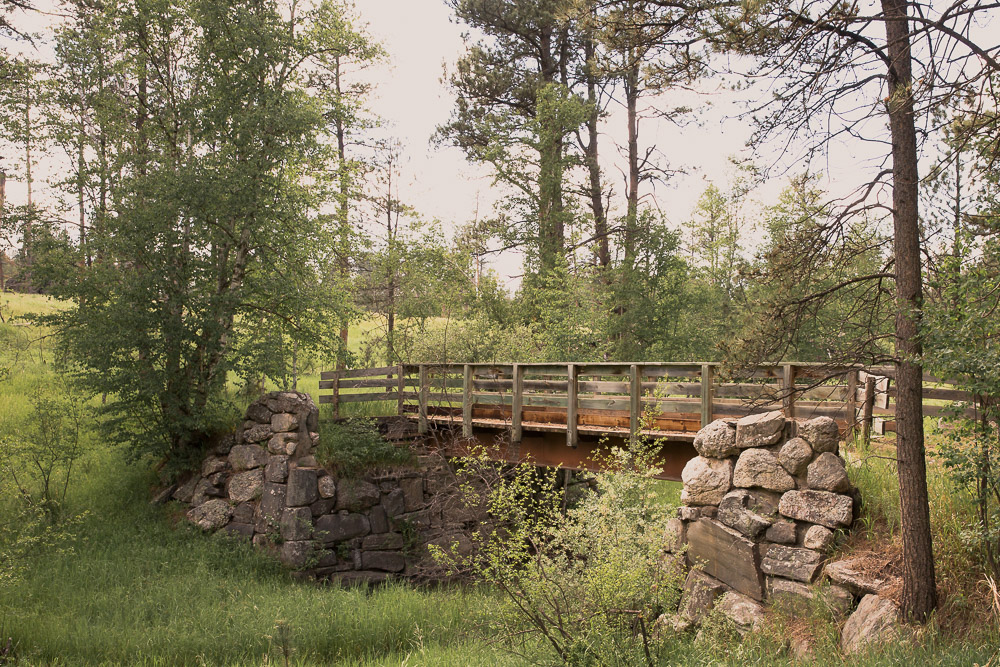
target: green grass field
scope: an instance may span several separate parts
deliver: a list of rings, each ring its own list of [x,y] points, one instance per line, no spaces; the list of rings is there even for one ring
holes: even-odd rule
[[[343,590],[297,581],[277,564],[243,544],[201,534],[180,518],[180,506],[151,506],[147,500],[155,477],[148,463],[128,463],[125,452],[89,432],[90,452],[78,467],[68,495],[68,512],[84,516],[72,530],[76,536],[55,548],[38,548],[26,558],[21,579],[0,583],[0,665],[284,665],[339,665],[523,665],[544,663],[547,658],[540,645],[522,647],[528,655],[516,655],[499,645],[492,620],[498,596],[493,591],[457,586],[428,589],[397,585],[372,590]],[[974,631],[950,632],[936,625],[879,653],[844,661],[829,642],[816,645],[817,664],[996,665],[997,634],[994,620],[984,617]],[[14,372],[0,383],[0,434],[9,433],[30,414],[30,388],[40,381],[53,382],[53,347],[40,331],[9,323],[0,326],[0,364],[19,354]],[[788,636],[776,631],[748,641],[698,641],[687,635],[669,640],[659,658],[660,665],[764,665],[793,663],[784,649]],[[873,499],[873,511],[892,512],[892,474],[884,467],[862,479]],[[44,298],[4,295],[5,315],[59,308],[58,304]],[[17,500],[6,479],[0,479],[0,513],[11,513]],[[960,524],[963,507],[934,500]],[[677,485],[665,485],[661,493],[666,502],[676,501]],[[315,393],[316,378],[305,378],[299,387]],[[24,351],[16,352],[24,335],[32,342]],[[961,576],[961,563],[952,566],[948,576]],[[4,653],[8,636],[14,651]]]

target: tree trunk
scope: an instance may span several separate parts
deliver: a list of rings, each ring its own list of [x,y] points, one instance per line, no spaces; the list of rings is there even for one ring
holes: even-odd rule
[[[627,205],[624,238],[624,258],[626,267],[633,268],[636,256],[638,235],[638,215],[639,181],[640,175],[638,149],[638,124],[637,107],[639,91],[639,79],[638,65],[636,62],[624,78],[627,113],[627,124],[628,188],[626,198]]]
[[[913,621],[924,622],[936,606],[937,601],[926,475],[922,406],[922,367],[918,361],[923,349],[917,335],[922,301],[922,286],[918,216],[918,170],[909,33],[907,16],[908,0],[881,0],[885,17],[888,52],[891,63],[888,74],[889,92],[888,111],[892,142],[894,247],[896,278],[896,347],[897,395],[896,399],[897,449],[903,547],[903,586],[901,602],[903,617]]]
[[[595,48],[593,40],[589,38],[584,43],[585,56],[587,60],[586,79],[588,102],[591,106],[591,111],[587,121],[588,143],[584,150],[589,179],[589,194],[594,223],[594,233],[597,243],[596,258],[599,267],[607,267],[610,263],[610,245],[608,236],[607,215],[604,205],[599,162],[598,144],[599,136],[598,132],[600,111],[596,94],[597,82],[591,64],[595,56]]]
[[[338,217],[338,235],[339,247],[337,260],[341,280],[346,282],[349,274],[349,190],[350,186],[349,173],[346,157],[346,141],[344,120],[337,114],[335,121],[338,155],[338,184],[339,188]],[[336,368],[339,370],[345,368],[345,357],[348,349],[349,333],[349,324],[346,320],[341,323],[340,336],[343,346],[343,353],[338,358]],[[335,85],[338,101],[342,96],[340,69],[340,56],[335,59]]]

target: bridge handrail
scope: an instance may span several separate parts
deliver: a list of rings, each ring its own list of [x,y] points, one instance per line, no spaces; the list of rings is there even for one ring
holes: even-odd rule
[[[620,362],[544,363],[403,364],[374,368],[327,371],[321,373],[320,389],[332,391],[319,397],[320,403],[332,404],[335,417],[339,417],[341,404],[353,402],[395,401],[397,415],[411,414],[415,406],[419,432],[427,433],[432,410],[446,412],[453,419],[460,415],[464,434],[471,435],[476,410],[508,420],[515,443],[520,440],[526,413],[533,419],[565,419],[567,443],[575,446],[581,423],[615,423],[633,433],[641,429],[645,411],[653,405],[657,423],[687,431],[696,430],[719,416],[740,416],[758,410],[780,408],[790,418],[826,414],[838,420],[847,432],[861,426],[866,437],[869,430],[881,426],[893,430],[895,388],[890,386],[896,370],[891,366],[864,367],[860,365],[832,366],[823,363],[791,362],[757,365],[731,380],[718,375],[718,362],[624,363]],[[974,402],[972,393],[941,386],[947,382],[925,373],[924,416],[939,416],[947,409],[934,401]],[[355,393],[359,390],[377,390],[373,393]]]

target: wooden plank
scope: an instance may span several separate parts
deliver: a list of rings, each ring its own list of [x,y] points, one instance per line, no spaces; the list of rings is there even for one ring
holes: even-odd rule
[[[425,435],[428,431],[427,411],[428,403],[428,370],[426,365],[420,365],[418,371],[419,376],[418,417],[418,435]]]
[[[339,399],[339,403],[373,402],[378,401],[395,400],[398,398],[396,392],[392,392],[376,393],[362,393],[340,394]]]
[[[321,372],[321,379],[326,380],[335,379],[335,373],[340,373],[340,378],[353,378],[377,376],[381,376],[397,372],[398,367],[394,366],[387,367],[360,369],[333,371],[327,371]]]
[[[575,448],[578,444],[578,431],[577,416],[578,404],[577,365],[572,363],[567,365],[566,369],[568,386],[567,389],[567,445]]]
[[[388,379],[377,378],[379,379],[341,379],[338,386],[342,389],[365,388],[395,388],[399,382],[396,378]],[[320,384],[322,389],[323,384],[322,380]]]
[[[713,384],[714,368],[709,364],[702,364],[701,369],[701,426],[703,427],[709,424],[713,418],[714,389]]]
[[[626,364],[610,364],[610,365],[598,363],[592,364],[582,364],[577,366],[577,376],[624,376],[629,374],[630,370],[630,365]]]
[[[523,430],[522,425],[523,395],[524,372],[523,367],[519,364],[514,364],[512,368],[513,381],[513,390],[511,414],[512,434],[512,442],[516,444],[521,442]]]
[[[637,434],[641,427],[641,399],[642,393],[641,384],[641,366],[634,364],[630,368],[630,378],[631,378],[629,395],[630,401],[630,432],[633,437]]]
[[[703,364],[645,364],[643,372],[645,377],[701,377]]]
[[[848,441],[852,440],[856,429],[857,415],[857,397],[858,371],[854,369],[848,373],[846,392],[847,406],[849,421],[846,437]]]
[[[467,438],[472,436],[473,429],[472,422],[472,367],[467,364],[464,367],[462,402],[463,420],[463,436]]]
[[[339,371],[334,371],[335,378],[332,381],[333,385],[332,387],[333,391],[331,396],[332,412],[334,420],[340,419],[340,386]]]
[[[653,399],[641,398],[640,400],[643,410],[650,406],[654,407],[662,414],[684,412],[701,414],[700,410],[703,406],[702,402],[696,399],[692,400],[670,399]]]

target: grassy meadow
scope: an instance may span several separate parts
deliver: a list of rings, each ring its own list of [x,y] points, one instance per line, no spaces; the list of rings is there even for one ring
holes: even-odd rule
[[[500,598],[496,592],[470,586],[418,588],[405,585],[345,590],[299,581],[272,561],[239,542],[201,534],[182,519],[180,505],[151,506],[148,501],[156,476],[149,461],[129,462],[124,452],[89,429],[85,434],[86,453],[75,468],[67,497],[67,514],[78,517],[64,540],[29,552],[16,579],[0,581],[0,665],[521,665],[545,663],[549,658],[541,644],[519,645],[516,653],[499,643],[494,619]],[[776,614],[766,630],[741,643],[723,630],[668,639],[657,658],[658,665],[762,665],[794,663],[786,649],[789,637],[804,632],[813,636],[815,664],[993,665],[997,662],[998,633],[974,558],[961,539],[962,523],[972,519],[968,501],[935,471],[932,499],[945,604],[929,626],[886,648],[846,660],[835,650],[836,623],[819,614],[814,618],[786,618]],[[12,374],[0,380],[0,435],[9,435],[31,415],[31,390],[40,383],[57,388],[52,343],[42,332],[12,320],[19,314],[60,308],[59,304],[40,296],[2,295],[7,324],[0,324],[0,362],[13,364]],[[852,475],[868,499],[861,531],[844,547],[845,551],[871,549],[891,555],[898,528],[892,521],[898,505],[892,468],[882,459],[856,455]],[[6,477],[0,480],[0,513],[11,515],[18,496]],[[302,379],[299,388],[316,394],[316,376]],[[676,484],[663,490],[666,501],[676,501]]]

